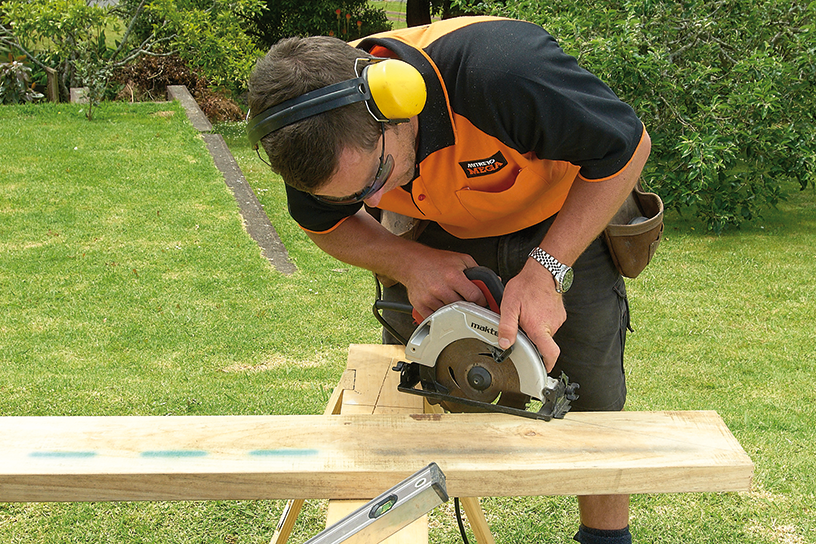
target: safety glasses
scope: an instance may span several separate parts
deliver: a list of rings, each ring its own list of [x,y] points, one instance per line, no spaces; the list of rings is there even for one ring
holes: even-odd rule
[[[352,195],[344,197],[333,197],[322,195],[313,195],[317,200],[332,204],[342,204],[340,205],[360,203],[377,192],[384,186],[391,174],[394,164],[394,160],[392,155],[385,156],[385,124],[381,122],[382,138],[382,149],[379,161],[379,167],[373,180],[362,189]]]

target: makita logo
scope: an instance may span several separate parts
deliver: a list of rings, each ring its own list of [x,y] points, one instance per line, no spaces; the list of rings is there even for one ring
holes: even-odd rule
[[[491,174],[499,171],[509,164],[500,151],[491,157],[484,159],[460,162],[459,164],[462,168],[467,178],[482,176]]]
[[[498,336],[498,331],[491,326],[483,325],[473,322],[470,323],[471,328],[490,334],[494,336]]]

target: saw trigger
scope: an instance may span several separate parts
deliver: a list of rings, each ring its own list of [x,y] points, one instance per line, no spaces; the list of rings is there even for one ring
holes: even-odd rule
[[[481,290],[488,303],[487,307],[492,311],[499,314],[503,296],[504,286],[497,274],[489,268],[482,266],[476,266],[464,270],[465,276]]]

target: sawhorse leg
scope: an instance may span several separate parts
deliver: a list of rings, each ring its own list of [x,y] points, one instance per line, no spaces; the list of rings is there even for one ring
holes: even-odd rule
[[[275,532],[269,544],[285,544],[288,540],[291,534],[298,516],[305,502],[303,499],[293,499],[288,501],[286,506],[283,511]],[[354,387],[354,370],[345,370],[338,385],[336,386],[331,395],[324,411],[324,415],[339,415],[342,405],[344,390]]]
[[[269,544],[285,544],[291,534],[298,516],[305,502],[302,498],[288,501],[279,521],[277,528]]]
[[[490,530],[480,503],[479,498],[470,497],[460,498],[460,502],[476,539],[479,544],[495,544],[494,538]]]

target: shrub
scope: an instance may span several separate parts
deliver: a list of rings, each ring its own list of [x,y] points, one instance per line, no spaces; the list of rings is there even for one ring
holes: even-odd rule
[[[249,75],[260,52],[251,38],[244,29],[245,20],[252,17],[262,9],[261,0],[151,0],[146,6],[146,14],[153,21],[152,28],[157,37],[168,39],[172,49],[191,67],[199,69],[211,84],[223,88],[236,95],[245,91]]]
[[[109,9],[79,0],[6,0],[1,7],[14,35],[11,43],[22,51],[33,51],[36,46],[40,51],[30,57],[39,65],[44,65],[40,57],[48,56],[58,64],[50,66],[58,71],[61,94],[67,99],[69,87],[88,86],[91,105],[86,113],[91,119],[93,106],[100,100],[106,85],[106,76],[121,49],[108,47],[106,39],[106,29],[119,30]]]
[[[163,57],[148,56],[140,58],[137,62],[119,69],[111,78],[122,86],[116,98],[134,101],[147,100],[162,100],[166,98],[166,89],[168,85],[183,85],[187,87],[206,116],[213,122],[230,121],[240,121],[244,119],[244,113],[235,102],[210,88],[208,81],[197,69],[192,69],[177,55]]]
[[[816,37],[813,24],[816,4],[798,0],[737,0],[728,3],[715,0],[603,0],[587,10],[584,3],[566,0],[547,3],[497,2],[490,0],[480,7],[487,12],[524,19],[541,25],[557,38],[564,49],[578,58],[580,63],[606,81],[623,99],[635,107],[651,134],[654,148],[643,180],[660,193],[667,207],[679,210],[690,209],[715,232],[758,218],[762,210],[784,198],[785,181],[795,181],[802,190],[816,181]]]
[[[31,102],[43,98],[42,94],[34,91],[30,76],[31,68],[23,64],[24,56],[19,56],[15,57],[12,53],[8,53],[8,62],[0,62],[0,104],[17,104],[27,102]]]
[[[60,75],[61,94],[66,98],[70,86],[88,86],[98,99],[105,94],[108,76],[116,69],[145,54],[166,54],[176,51],[188,64],[201,69],[211,83],[237,93],[244,90],[249,73],[259,52],[240,26],[242,19],[261,7],[259,0],[235,0],[229,3],[218,0],[124,0],[120,3],[105,5],[84,0],[5,0],[0,6],[2,41],[24,52],[37,48],[36,55],[30,57],[40,66],[47,57]]]

